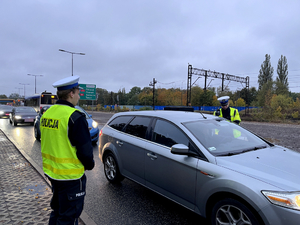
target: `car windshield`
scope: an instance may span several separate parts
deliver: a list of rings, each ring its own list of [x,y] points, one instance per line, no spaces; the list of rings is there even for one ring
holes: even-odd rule
[[[75,108],[80,110],[81,112],[85,114],[86,119],[90,119],[90,115],[82,108],[78,106],[75,106]]]
[[[183,124],[201,143],[210,153],[216,156],[228,156],[238,154],[249,151],[252,151],[265,148],[269,146],[269,144],[250,132],[240,126],[225,120],[216,119],[218,120],[208,120],[196,121],[188,122]]]
[[[11,109],[14,107],[7,105],[0,105],[0,109],[6,109],[4,110]]]
[[[28,107],[17,107],[16,110],[16,112],[23,113],[32,113],[36,112],[34,108]]]

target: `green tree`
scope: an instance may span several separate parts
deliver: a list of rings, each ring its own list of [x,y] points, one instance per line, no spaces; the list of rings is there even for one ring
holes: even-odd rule
[[[132,105],[138,105],[139,103],[139,97],[138,97],[139,95],[142,91],[140,87],[134,86],[136,87],[131,88],[130,92],[127,95],[127,100],[128,98],[127,104]]]
[[[226,86],[222,92],[222,88],[221,86],[217,88],[217,96],[220,97],[225,96],[229,96],[232,100],[233,94],[231,90],[230,92],[230,89]]]
[[[293,107],[294,106],[293,102],[294,103],[291,97],[287,97],[286,95],[273,95],[273,96],[270,103],[271,108],[275,111],[276,110],[280,107],[280,108],[284,110],[288,110],[288,109]]]
[[[262,106],[260,107],[266,106],[270,106],[270,101],[274,92],[273,89],[273,81],[272,83],[271,81],[266,83],[262,86],[261,90],[258,91],[257,98],[257,106]]]
[[[18,99],[23,98],[17,93],[14,93],[10,94],[11,95],[7,98],[12,99]]]
[[[270,57],[271,59],[270,55],[266,54],[265,57],[265,61],[261,64],[261,68],[259,72],[258,79],[259,88],[257,89],[261,90],[264,85],[269,82],[272,82],[273,80],[273,74],[274,70],[272,66],[271,67]]]
[[[3,99],[7,98],[8,97],[4,94],[2,94],[1,96],[0,94],[0,98]]]
[[[287,60],[285,56],[281,55],[281,58],[278,60],[277,71],[278,76],[276,78],[275,89],[275,93],[278,95],[287,95],[289,91],[288,76],[288,67]]]
[[[127,103],[127,95],[125,91],[125,88],[122,88],[122,91],[120,88],[117,94],[117,100],[119,105],[126,105]]]
[[[98,96],[97,100],[97,104],[96,105],[100,104],[100,105],[104,106],[105,105],[111,104],[111,93],[110,93],[105,89],[100,88],[96,88],[96,95]]]
[[[238,92],[240,92],[238,96],[243,99],[244,99],[246,105],[250,106],[250,104],[256,100],[257,96],[257,91],[255,87],[251,87],[248,92],[247,88],[243,88],[243,89]]]

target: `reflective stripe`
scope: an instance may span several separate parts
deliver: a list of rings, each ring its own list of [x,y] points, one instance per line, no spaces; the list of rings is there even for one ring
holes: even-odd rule
[[[72,169],[59,169],[55,168],[48,164],[44,163],[43,164],[43,168],[49,169],[50,170],[54,173],[58,175],[73,175],[82,174],[84,172],[84,168]]]
[[[79,159],[71,158],[58,158],[51,155],[50,154],[42,153],[42,157],[50,160],[56,163],[68,163],[77,164],[81,164],[81,163]]]

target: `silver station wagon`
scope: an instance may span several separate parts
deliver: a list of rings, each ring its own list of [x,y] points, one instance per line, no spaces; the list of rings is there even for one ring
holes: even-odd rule
[[[134,181],[172,200],[206,218],[212,224],[300,224],[300,154],[286,148],[272,144],[243,128],[222,118],[194,112],[166,111],[161,110],[119,113],[115,114],[100,131],[99,156],[104,164],[104,173],[109,182],[119,182],[125,177]]]

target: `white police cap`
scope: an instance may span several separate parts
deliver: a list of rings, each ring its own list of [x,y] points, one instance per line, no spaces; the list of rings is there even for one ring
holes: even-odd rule
[[[230,97],[228,96],[225,96],[221,97],[217,99],[221,104],[223,106],[227,105]]]
[[[72,89],[70,88],[77,87],[79,86],[78,82],[80,77],[78,76],[71,76],[66,78],[65,78],[55,82],[54,84],[53,82],[53,86],[55,89],[56,87],[58,91]]]

